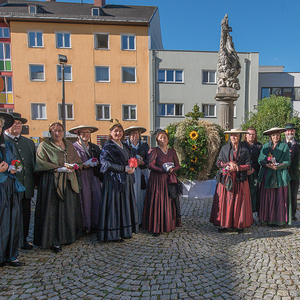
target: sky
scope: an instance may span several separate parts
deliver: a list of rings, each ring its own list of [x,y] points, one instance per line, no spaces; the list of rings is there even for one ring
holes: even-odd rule
[[[219,51],[219,46],[221,29],[220,24],[226,13],[228,14],[229,24],[233,30],[231,34],[237,52],[259,52],[259,65],[273,65],[284,66],[284,72],[300,72],[300,19],[299,15],[300,7],[300,0],[294,0],[192,0],[106,0],[106,4],[138,5],[145,6],[157,6],[159,9],[162,37],[164,49],[171,50]],[[62,0],[65,2],[80,2],[80,0]],[[93,3],[93,0],[83,0],[83,3]]]

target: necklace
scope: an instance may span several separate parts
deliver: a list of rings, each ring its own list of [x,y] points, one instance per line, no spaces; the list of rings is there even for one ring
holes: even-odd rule
[[[165,155],[168,153],[168,146],[167,149],[165,152],[160,146],[158,146]]]

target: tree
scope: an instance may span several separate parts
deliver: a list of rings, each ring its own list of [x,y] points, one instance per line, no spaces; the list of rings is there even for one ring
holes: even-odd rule
[[[271,95],[269,98],[265,98],[261,100],[258,100],[258,105],[256,111],[249,113],[249,120],[245,121],[242,125],[242,129],[245,130],[250,127],[254,127],[257,131],[259,141],[265,144],[268,140],[268,137],[263,135],[263,132],[273,127],[285,127],[285,123],[295,123],[296,126],[299,127],[300,123],[299,113],[293,109],[292,104],[290,98],[286,97]],[[299,138],[300,134],[298,129],[296,132],[296,138]]]

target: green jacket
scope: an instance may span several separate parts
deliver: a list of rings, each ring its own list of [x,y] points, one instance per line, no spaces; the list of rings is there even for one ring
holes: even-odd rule
[[[265,172],[267,172],[266,177],[265,184],[264,188],[268,189],[269,188],[274,188],[274,179],[273,175],[276,175],[277,183],[277,188],[282,187],[288,185],[289,181],[291,180],[290,176],[288,172],[288,168],[291,162],[290,153],[288,146],[284,142],[280,142],[273,151],[272,156],[276,158],[276,163],[285,164],[275,171],[265,166],[268,162],[267,158],[268,158],[270,152],[269,149],[269,143],[265,144],[262,149],[259,156],[258,161],[262,167],[259,172],[258,178],[258,182],[262,183],[264,176]]]

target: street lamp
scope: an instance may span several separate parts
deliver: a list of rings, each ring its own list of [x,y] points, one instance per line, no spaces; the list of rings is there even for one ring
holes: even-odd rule
[[[66,139],[66,125],[65,108],[65,79],[64,77],[65,65],[67,62],[67,56],[58,54],[58,62],[60,63],[61,67],[62,85],[62,109],[61,113],[62,115],[62,119],[64,130],[64,136]]]

